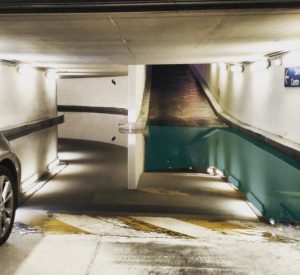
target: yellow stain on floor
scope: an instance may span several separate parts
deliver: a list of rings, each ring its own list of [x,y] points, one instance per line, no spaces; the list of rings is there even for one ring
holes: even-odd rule
[[[264,238],[268,240],[270,242],[285,243],[298,242],[297,240],[282,236],[281,235],[273,234],[269,232],[263,232],[262,234]]]
[[[191,218],[181,218],[182,221],[205,228],[219,232],[225,234],[232,234],[243,235],[252,237],[257,240],[273,242],[289,243],[298,240],[295,240],[279,235],[264,231],[258,229],[253,226],[244,225],[232,222],[226,221],[214,221],[206,220]]]
[[[32,220],[28,225],[28,226],[37,228],[42,231],[47,233],[64,234],[91,234],[91,233],[63,222],[52,217],[44,216],[45,215],[41,215]]]
[[[191,195],[189,194],[175,190],[173,190],[162,188],[154,188],[148,187],[150,188],[143,188],[139,189],[140,191],[150,193],[157,195],[169,195],[174,196],[172,195],[179,196],[187,196]]]
[[[187,238],[192,238],[192,237],[181,233],[164,228],[135,219],[131,217],[120,217],[117,219],[133,229],[137,231],[139,231],[149,233],[156,233],[163,234],[174,237]]]
[[[180,220],[188,223],[216,231],[220,232],[225,233],[233,231],[242,230],[247,230],[253,228],[248,226],[242,225],[227,221],[216,221],[206,220],[191,218],[180,218]]]

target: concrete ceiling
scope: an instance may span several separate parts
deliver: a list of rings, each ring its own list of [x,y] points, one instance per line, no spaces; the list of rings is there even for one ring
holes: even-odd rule
[[[4,14],[0,16],[0,58],[5,59],[22,61],[45,67],[50,67],[69,72],[78,71],[104,72],[111,71],[125,73],[128,68],[124,65],[137,64],[204,63],[222,61],[230,62],[249,61],[254,60],[266,54],[300,48],[300,9],[265,9],[261,10],[244,10],[168,12],[113,13],[41,14]]]

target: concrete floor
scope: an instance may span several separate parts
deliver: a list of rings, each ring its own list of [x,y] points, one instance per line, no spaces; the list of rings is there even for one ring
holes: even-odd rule
[[[37,209],[52,211],[85,213],[89,212],[100,213],[98,212],[116,211],[124,213],[161,213],[186,215],[193,214],[203,218],[225,220],[231,219],[256,221],[257,217],[245,202],[240,193],[236,191],[227,183],[218,178],[200,174],[144,173],[139,182],[139,190],[127,190],[127,149],[119,146],[89,141],[75,140],[67,140],[61,139],[59,147],[61,160],[67,162],[68,166],[23,205],[24,208]]]
[[[225,274],[299,274],[300,266],[300,228],[280,225],[271,226],[258,221],[252,211],[239,195],[225,183],[218,179],[201,176],[198,184],[195,175],[144,174],[140,183],[140,189],[132,192],[126,190],[127,160],[126,149],[116,146],[86,141],[62,140],[60,144],[60,158],[70,163],[67,167],[18,209],[13,233],[7,243],[0,248],[0,275],[65,274]],[[115,167],[115,172],[111,173],[111,167]]]

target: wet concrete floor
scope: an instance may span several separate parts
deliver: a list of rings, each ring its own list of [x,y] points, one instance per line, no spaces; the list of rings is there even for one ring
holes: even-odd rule
[[[126,162],[127,156],[126,149],[116,146],[83,141],[61,140],[60,145],[60,158],[68,162],[68,166],[18,209],[13,233],[7,243],[0,248],[0,274],[7,275],[16,274],[20,275],[49,274],[138,274],[299,274],[300,266],[300,231],[298,227],[279,225],[271,226],[259,221],[243,201],[241,197],[222,181],[202,177],[202,183],[197,187],[195,175],[175,175],[143,174],[140,190],[132,192],[126,191],[127,166]],[[208,215],[201,214],[201,201],[205,201],[205,196],[224,201],[219,207],[211,204],[213,211]],[[226,203],[234,205],[242,205],[247,214],[239,216],[236,207],[226,209]],[[188,208],[188,201],[195,206]],[[115,167],[115,173],[111,173],[111,167]],[[144,201],[146,207],[138,207]],[[200,211],[191,214],[189,210]],[[222,211],[232,214],[226,216]],[[207,201],[202,205],[210,205]]]
[[[144,173],[141,177],[137,190],[127,190],[127,149],[119,146],[88,141],[76,140],[60,140],[60,159],[68,164],[66,168],[40,190],[30,199],[26,201],[23,207],[52,211],[85,213],[90,212],[99,213],[109,211],[116,211],[124,213],[157,213],[189,215],[193,214],[203,218],[210,218],[222,220],[232,219],[256,221],[257,217],[243,198],[240,193],[223,180],[219,178],[201,174],[169,173]]]

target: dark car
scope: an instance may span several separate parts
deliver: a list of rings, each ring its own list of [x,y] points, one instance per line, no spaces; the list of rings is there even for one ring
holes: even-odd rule
[[[7,240],[11,232],[13,225],[15,216],[15,212],[18,204],[18,198],[20,178],[21,170],[20,163],[17,157],[9,144],[2,134],[0,134],[0,246]]]

